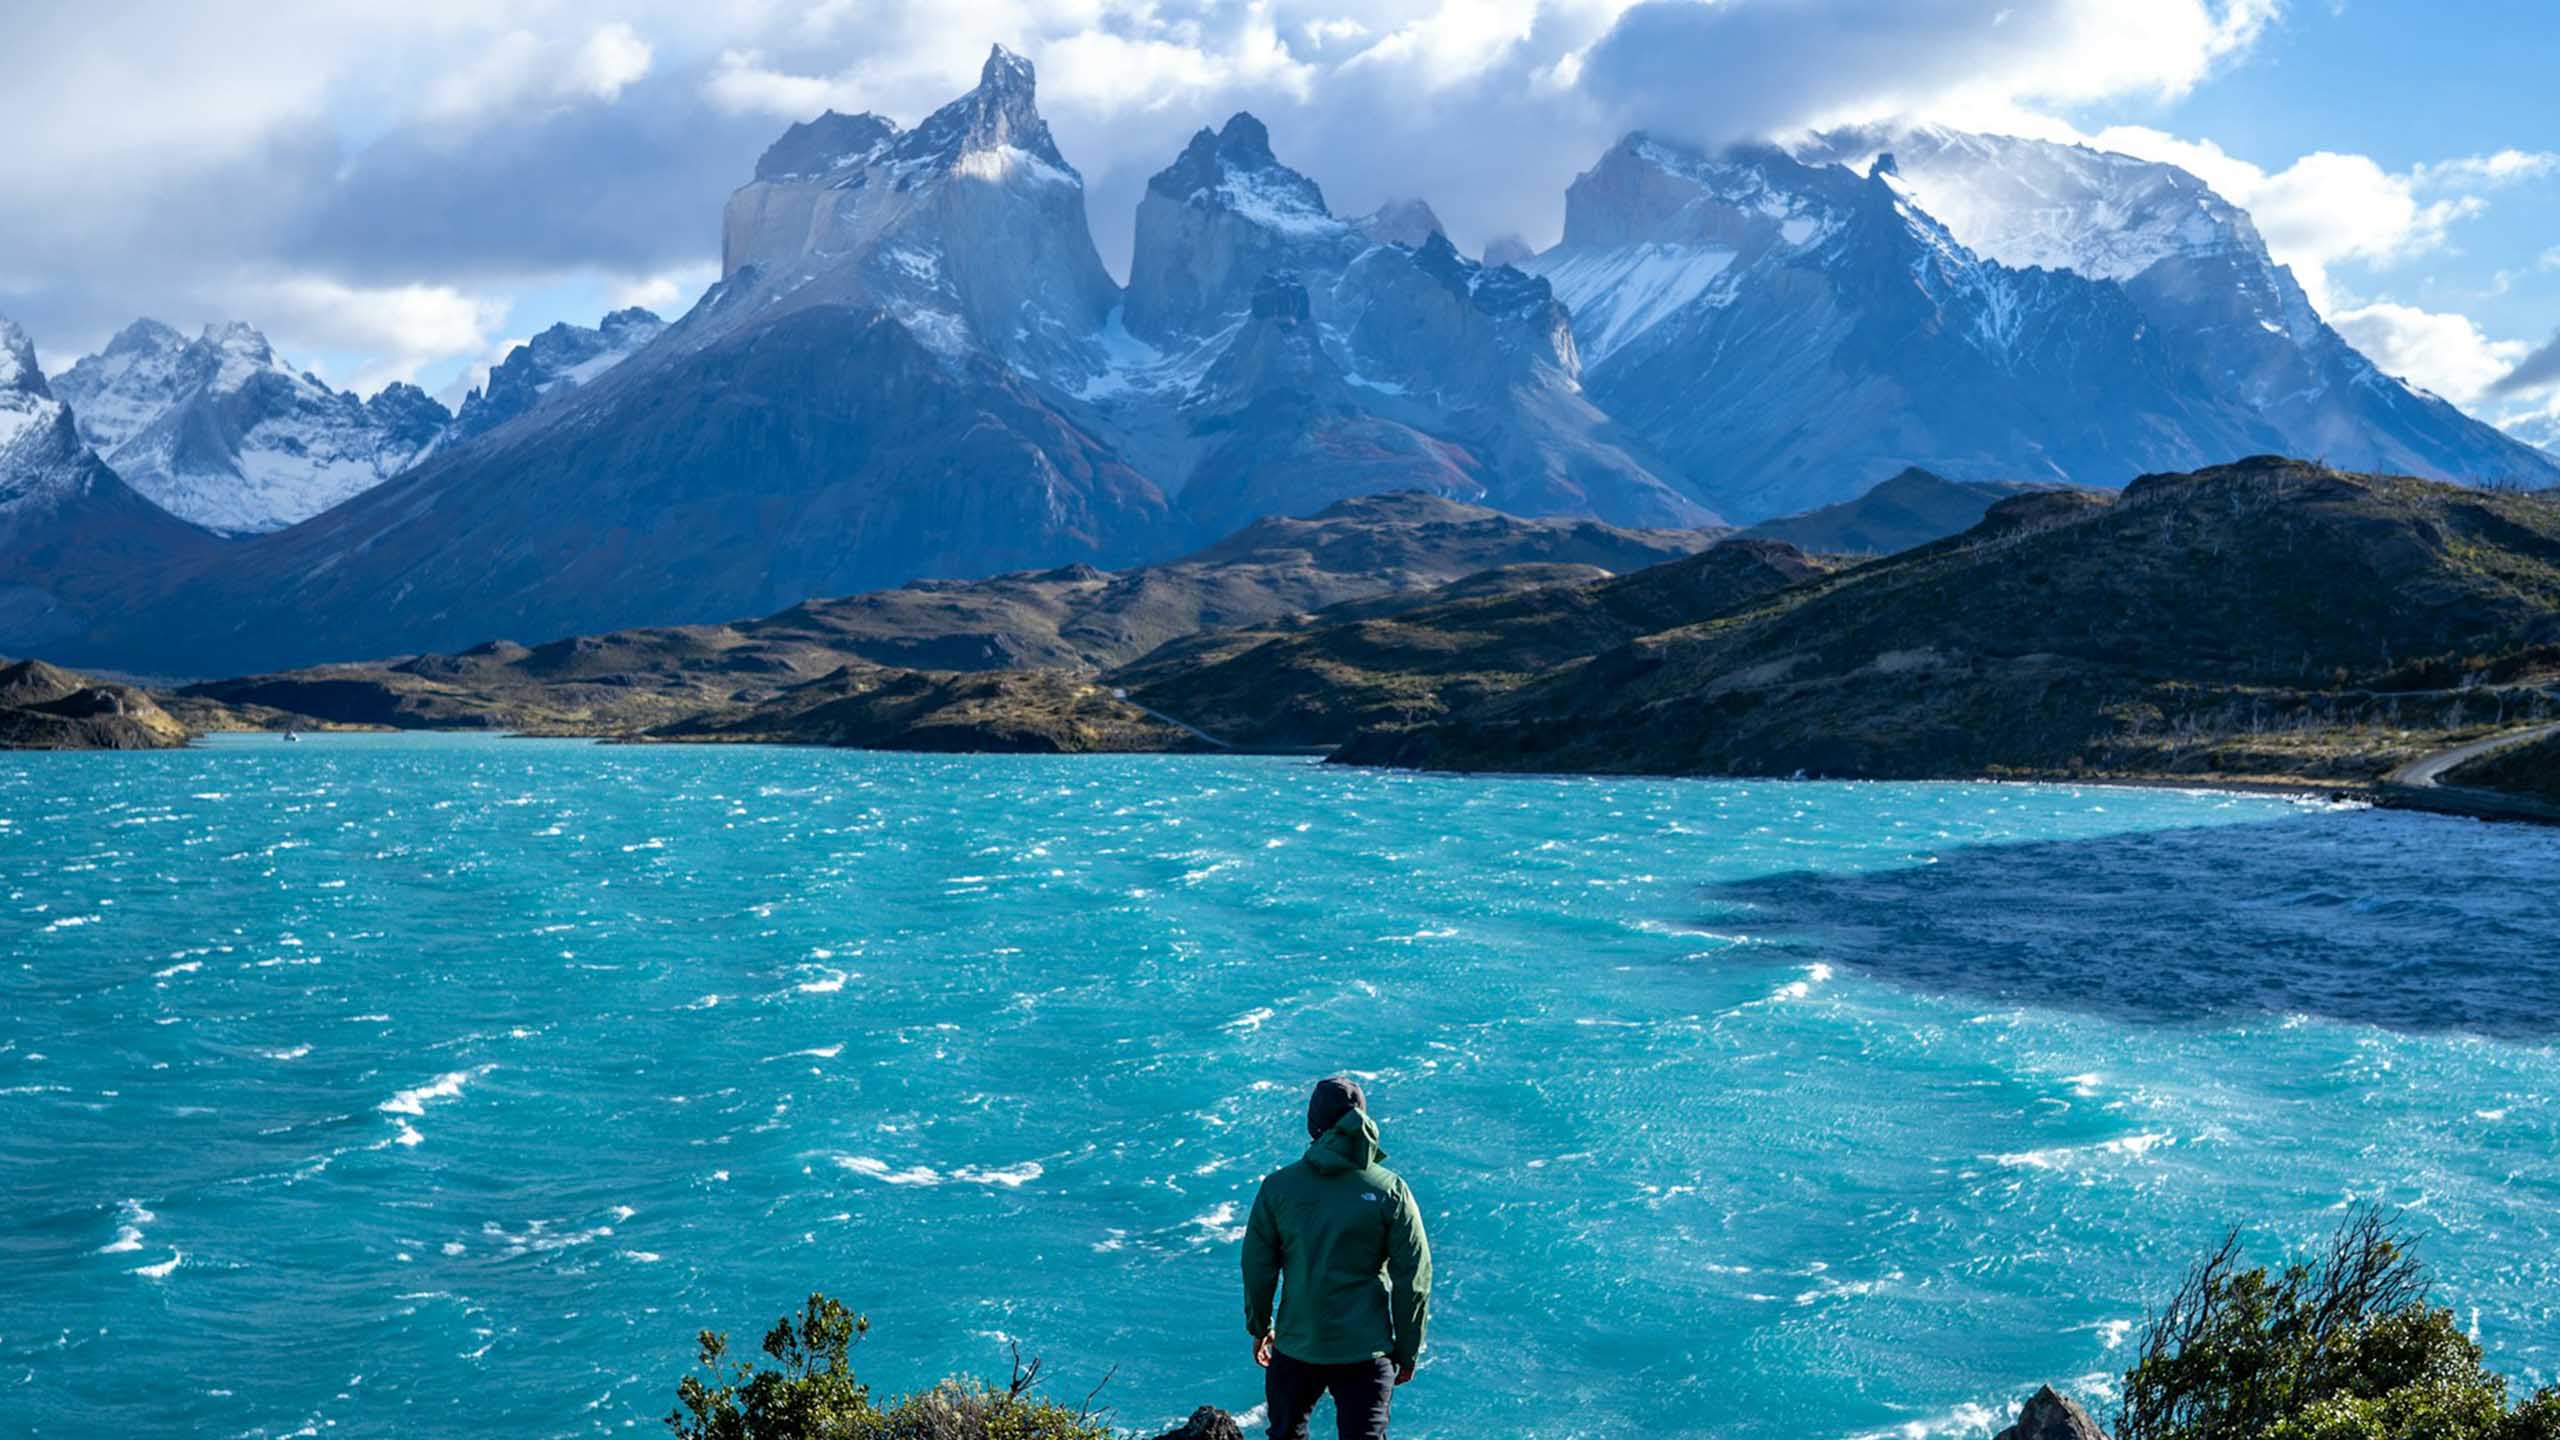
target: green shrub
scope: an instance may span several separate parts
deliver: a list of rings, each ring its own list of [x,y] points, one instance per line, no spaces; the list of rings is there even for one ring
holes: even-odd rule
[[[868,1332],[869,1322],[829,1296],[811,1294],[797,1318],[783,1317],[768,1331],[761,1347],[771,1366],[729,1358],[726,1335],[706,1330],[699,1335],[699,1374],[686,1376],[678,1386],[678,1404],[665,1421],[678,1440],[1113,1440],[1113,1432],[1087,1407],[1073,1409],[1030,1393],[1040,1381],[1041,1362],[1015,1356],[1012,1381],[1003,1387],[954,1379],[878,1408],[851,1369],[850,1350]]]
[[[2511,1411],[2504,1377],[2486,1367],[2481,1347],[2459,1328],[2451,1311],[2427,1304],[2427,1277],[2405,1238],[2377,1210],[2366,1210],[2344,1223],[2322,1254],[2271,1274],[2265,1267],[2240,1268],[2236,1234],[2190,1272],[2148,1329],[2135,1367],[2126,1374],[2118,1440],[2560,1440],[2560,1391],[2544,1390]]]
[[[879,1440],[1113,1440],[1112,1431],[1086,1414],[1049,1400],[1033,1398],[1012,1389],[948,1379],[932,1389],[907,1396],[879,1416],[874,1429],[864,1433]]]

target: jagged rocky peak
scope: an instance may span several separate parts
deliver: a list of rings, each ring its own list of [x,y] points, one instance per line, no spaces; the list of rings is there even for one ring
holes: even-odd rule
[[[1480,393],[1548,371],[1569,382],[1580,366],[1567,312],[1546,280],[1511,266],[1488,266],[1464,257],[1444,234],[1432,234],[1419,249],[1380,246],[1370,249],[1355,262],[1348,283],[1368,301],[1352,328],[1351,345],[1367,371],[1401,385],[1453,395]]]
[[[44,395],[44,379],[38,366],[30,338],[14,320],[0,315],[0,390],[28,390]]]
[[[220,355],[238,358],[263,367],[276,365],[276,358],[272,345],[263,332],[249,322],[233,320],[208,322],[200,340]]]
[[[1569,188],[1563,241],[1521,264],[1548,278],[1571,313],[1584,364],[1597,367],[1666,321],[1729,302],[1753,263],[1765,257],[1787,258],[1826,245],[1862,206],[1876,204],[1869,182],[1839,165],[1809,166],[1771,148],[1737,148],[1713,155],[1636,132],[1623,138]]]
[[[12,478],[13,462],[38,432],[53,427],[62,408],[53,399],[28,336],[14,321],[0,316],[0,507],[18,499],[25,477]]]
[[[486,386],[468,394],[453,422],[451,439],[468,439],[484,433],[530,410],[542,397],[590,383],[664,332],[666,323],[645,308],[633,307],[608,313],[593,329],[559,322],[512,350],[501,364],[490,369]]]
[[[1390,201],[1368,214],[1349,222],[1372,241],[1418,249],[1434,235],[1445,235],[1445,228],[1430,205],[1417,196]]]
[[[0,316],[0,589],[16,582],[8,573],[9,548],[31,540],[31,528],[58,514],[102,483],[121,491],[78,435],[68,410],[52,392],[27,334],[7,316]],[[33,619],[42,626],[42,605],[25,615],[0,618],[0,630]]]
[[[1022,151],[1056,167],[1067,167],[1036,104],[1036,76],[1031,62],[1000,45],[994,45],[982,67],[978,87],[929,115],[901,149],[954,161],[966,154],[1008,149]]]
[[[1566,247],[1600,247],[1647,243],[1741,250],[1774,243],[1803,244],[1844,204],[1841,182],[1855,183],[1856,176],[1833,167],[1810,167],[1775,149],[1743,145],[1713,154],[1637,131],[1625,137],[1567,189]]]
[[[1218,130],[1199,130],[1172,164],[1152,177],[1138,208],[1125,320],[1131,333],[1156,341],[1210,334],[1246,311],[1261,277],[1277,270],[1297,271],[1315,288],[1371,242],[1352,225],[1331,215],[1317,183],[1276,158],[1265,125],[1249,113],[1238,112]]]
[[[1487,265],[1525,266],[1534,259],[1536,252],[1524,238],[1514,232],[1506,232],[1495,237],[1485,245],[1482,258]]]
[[[989,55],[976,86],[906,132],[878,116],[823,116],[788,132],[759,165],[758,177],[732,194],[723,221],[723,281],[683,323],[681,344],[691,349],[810,304],[840,304],[884,310],[945,360],[987,353],[1027,372],[1068,380],[1088,362],[1089,339],[1120,297],[1092,245],[1081,178],[1062,156],[1037,108],[1035,76],[1029,62],[998,45]]]
[[[756,165],[753,178],[763,181],[804,180],[824,178],[839,168],[870,158],[899,133],[899,127],[891,119],[867,112],[849,116],[830,110],[813,120],[794,124],[762,154]]]

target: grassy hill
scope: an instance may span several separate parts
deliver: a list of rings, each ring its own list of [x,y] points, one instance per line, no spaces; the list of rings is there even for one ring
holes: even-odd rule
[[[1388,615],[1324,612],[1300,628],[1221,631],[1171,645],[1110,677],[1133,698],[1240,745],[1335,745],[1368,727],[1430,723],[1469,709],[1557,668],[1652,632],[1768,595],[1824,572],[1825,565],[1778,541],[1736,541],[1623,576],[1593,578],[1498,570],[1446,588],[1429,602]]]
[[[2258,459],[2189,474],[2144,476],[2115,499],[2080,491],[2031,494],[2000,502],[1975,529],[1937,544],[1829,574],[1725,612],[1619,644],[1430,725],[1370,728],[1344,751],[1345,760],[1458,768],[1917,777],[2024,772],[2366,778],[2443,737],[2534,717],[2553,708],[2547,647],[2560,642],[2560,499],[2337,471],[2298,461]]]
[[[493,728],[556,734],[626,734],[674,726],[686,735],[771,734],[811,708],[809,685],[836,683],[842,700],[909,683],[888,672],[1046,670],[1088,675],[1202,630],[1269,623],[1354,600],[1386,607],[1485,569],[1526,563],[1575,567],[1575,573],[1638,569],[1703,548],[1711,532],[1630,530],[1587,521],[1523,519],[1429,495],[1404,492],[1346,501],[1308,519],[1265,519],[1185,559],[1116,573],[1081,565],[974,581],[930,581],[843,598],[807,601],[768,617],[729,624],[634,629],[528,645],[495,640],[463,652],[299,670],[197,684],[180,693],[229,705],[270,707],[337,723],[416,728]],[[1072,692],[1030,686],[1018,697],[1053,707]],[[1004,687],[953,686],[944,692],[990,702]]]

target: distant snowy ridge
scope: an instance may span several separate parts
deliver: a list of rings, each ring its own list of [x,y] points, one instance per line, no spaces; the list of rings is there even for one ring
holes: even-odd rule
[[[544,398],[589,384],[657,338],[666,328],[666,323],[647,309],[634,307],[609,313],[593,329],[560,322],[511,350],[500,364],[491,368],[483,386],[470,390],[438,447],[473,439],[531,410]]]
[[[451,415],[414,385],[392,384],[368,401],[333,389],[279,359],[262,333],[244,323],[210,325],[192,342],[161,323],[145,319],[125,329],[100,353],[85,357],[53,380],[55,393],[71,408],[83,438],[132,487],[177,517],[220,533],[241,534],[275,530],[317,514],[403,470],[436,442]]]

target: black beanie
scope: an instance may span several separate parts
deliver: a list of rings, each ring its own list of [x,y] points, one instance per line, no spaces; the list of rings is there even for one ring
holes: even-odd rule
[[[1321,1136],[1331,1129],[1347,1114],[1355,1110],[1365,1111],[1365,1096],[1357,1082],[1347,1077],[1337,1076],[1318,1082],[1309,1101],[1307,1117],[1310,1138]]]

